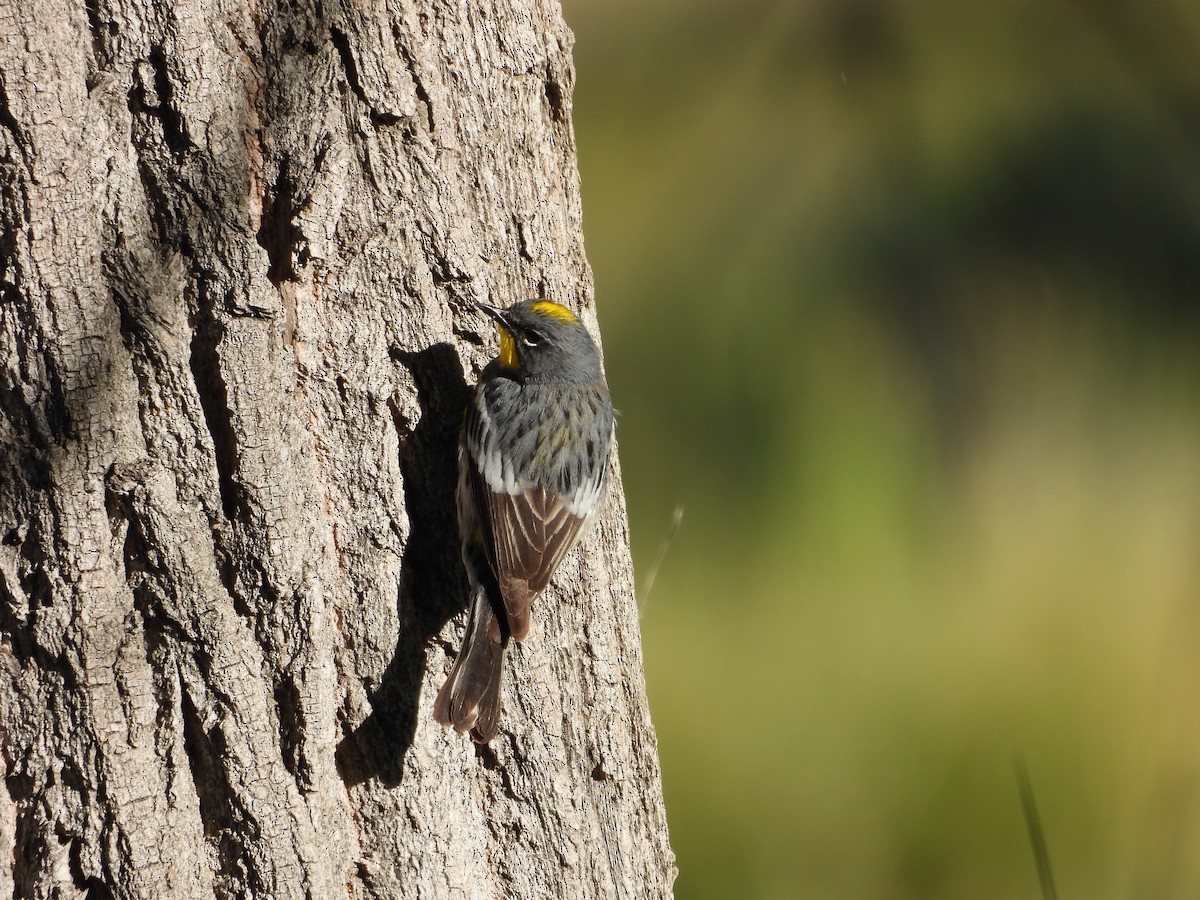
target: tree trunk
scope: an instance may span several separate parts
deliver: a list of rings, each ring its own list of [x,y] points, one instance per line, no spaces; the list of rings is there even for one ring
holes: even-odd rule
[[[509,656],[502,734],[484,747],[431,721],[431,702],[460,643],[466,591],[454,521],[455,440],[468,385],[495,347],[490,325],[471,305],[545,295],[578,309],[594,327],[571,125],[572,39],[553,0],[250,2],[243,0],[0,0],[0,743],[7,773],[0,794],[0,893],[17,898],[668,897],[674,873],[644,687],[624,504],[616,471],[605,516],[535,607],[535,633]]]

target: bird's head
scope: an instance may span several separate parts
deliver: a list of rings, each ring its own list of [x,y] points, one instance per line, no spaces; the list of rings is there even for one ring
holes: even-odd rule
[[[519,302],[505,309],[482,304],[477,305],[496,322],[500,340],[499,364],[502,368],[534,381],[573,383],[589,383],[601,379],[600,356],[590,335],[576,314],[564,306],[544,298]]]

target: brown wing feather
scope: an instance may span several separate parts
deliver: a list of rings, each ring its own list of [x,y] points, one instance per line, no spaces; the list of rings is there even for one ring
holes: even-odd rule
[[[531,602],[547,585],[557,566],[579,537],[585,520],[569,512],[564,501],[541,486],[536,486],[515,495],[490,491],[478,472],[473,472],[473,486],[486,531],[488,555],[499,584],[508,616],[511,636],[520,641],[529,633]]]

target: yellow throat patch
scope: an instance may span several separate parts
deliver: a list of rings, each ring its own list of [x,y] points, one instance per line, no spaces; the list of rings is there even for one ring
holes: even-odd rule
[[[514,335],[505,327],[497,323],[497,331],[499,335],[500,342],[499,363],[506,369],[515,370],[519,369],[519,359]]]

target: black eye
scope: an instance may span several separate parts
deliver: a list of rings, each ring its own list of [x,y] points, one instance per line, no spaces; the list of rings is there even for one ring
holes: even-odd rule
[[[527,346],[534,347],[538,346],[544,342],[544,336],[538,332],[532,329],[525,329],[522,333],[521,337],[522,343]]]

